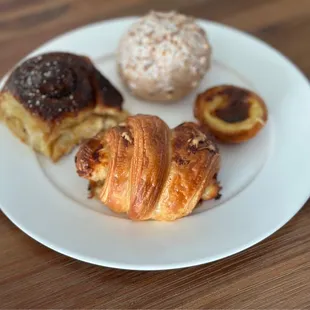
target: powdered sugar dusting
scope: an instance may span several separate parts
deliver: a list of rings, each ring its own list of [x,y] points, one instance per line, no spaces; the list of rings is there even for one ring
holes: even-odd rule
[[[119,48],[119,55],[118,59],[120,72],[122,77],[134,94],[148,99],[153,96],[163,99],[169,99],[174,97],[173,93],[183,93],[183,89],[189,91],[194,87],[196,87],[206,72],[209,66],[211,49],[204,30],[196,24],[193,18],[173,12],[164,13],[156,12],[151,12],[132,25],[129,30],[122,39]]]

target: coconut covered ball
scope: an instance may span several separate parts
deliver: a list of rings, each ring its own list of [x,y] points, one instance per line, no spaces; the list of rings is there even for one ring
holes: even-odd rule
[[[141,99],[153,101],[174,101],[180,99],[188,94],[198,86],[208,69],[210,64],[210,60],[211,48],[205,31],[197,24],[193,18],[174,12],[160,13],[162,12],[151,12],[133,24],[122,38],[119,45],[118,54],[118,67],[121,78],[132,94]]]

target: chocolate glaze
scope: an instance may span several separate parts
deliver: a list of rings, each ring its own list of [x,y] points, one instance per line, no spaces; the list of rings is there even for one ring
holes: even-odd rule
[[[243,121],[249,117],[249,104],[248,99],[250,95],[249,91],[244,89],[232,86],[224,86],[226,87],[215,94],[216,95],[225,95],[227,99],[227,104],[224,108],[216,110],[215,113],[217,117],[229,123],[234,123]]]
[[[110,83],[110,81],[105,78],[99,71],[95,69],[95,77],[99,88],[99,92],[100,92],[103,98],[104,104],[107,106],[116,108],[121,109],[122,106],[123,98],[119,91],[117,91],[115,87]]]
[[[90,60],[86,57],[81,56],[68,53],[57,52],[45,54],[28,59],[15,69],[10,76],[4,87],[4,91],[8,91],[28,110],[32,113],[47,121],[53,121],[58,120],[69,113],[73,115],[86,108],[93,108],[96,104],[96,95],[98,91],[102,91],[104,98],[104,105],[108,106],[121,108],[122,102],[122,98],[118,91],[94,67]]]

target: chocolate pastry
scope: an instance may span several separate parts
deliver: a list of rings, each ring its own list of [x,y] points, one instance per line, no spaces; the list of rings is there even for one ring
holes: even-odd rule
[[[125,119],[127,115],[122,109],[123,98],[110,82],[96,69],[89,58],[73,54],[60,52],[53,52],[30,58],[13,70],[0,94],[0,117],[13,133],[36,151],[41,153],[55,161],[65,154],[70,152],[74,146],[83,140],[91,137],[101,131],[117,124]]]

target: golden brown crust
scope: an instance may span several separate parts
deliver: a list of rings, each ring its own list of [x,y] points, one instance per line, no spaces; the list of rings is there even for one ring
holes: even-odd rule
[[[114,127],[105,134],[104,141],[109,153],[109,161],[107,169],[107,175],[101,192],[99,196],[100,200],[105,202],[112,210],[119,213],[124,212],[129,208],[130,200],[130,178],[131,164],[133,152],[133,138],[128,127],[123,126],[119,127]]]
[[[138,117],[128,117],[128,125],[132,132],[134,140],[134,147],[131,165],[131,174],[130,181],[131,187],[129,217],[133,219],[146,219],[150,218],[153,209],[156,204],[164,184],[170,162],[170,129],[161,119],[155,116],[142,116]]]
[[[136,220],[145,220],[149,219],[162,220],[173,220],[188,215],[196,206],[200,199],[212,199],[218,195],[220,188],[217,183],[216,178],[220,164],[220,155],[217,147],[205,128],[194,123],[184,123],[172,130],[157,116],[137,115],[128,118],[126,124],[110,129],[100,137],[97,137],[81,147],[77,155],[76,164],[79,175],[89,180],[104,183],[99,192],[99,199],[110,208],[116,212],[126,212],[129,218]],[[108,164],[101,161],[97,162],[92,158],[99,145],[108,156]]]
[[[55,52],[45,54],[26,60],[13,71],[5,84],[0,97],[0,117],[16,136],[22,141],[28,144],[36,151],[41,153],[55,161],[71,151],[76,144],[95,135],[100,131],[116,125],[127,117],[126,111],[122,111],[122,105],[123,99],[121,95],[113,86],[94,66],[89,58],[68,53]]]
[[[201,198],[203,200],[208,200],[215,199],[217,200],[221,198],[221,196],[220,192],[222,188],[218,182],[217,179],[217,175],[215,175],[212,181],[205,189],[203,194]]]
[[[265,124],[268,118],[268,111],[263,99],[253,92],[246,89],[230,85],[222,85],[208,89],[203,93],[198,95],[195,103],[194,112],[195,117],[202,123],[206,125],[214,136],[220,141],[228,143],[238,143],[246,141],[255,136]]]
[[[101,138],[103,137],[103,133],[100,133],[93,138],[85,142],[76,155],[75,158],[76,165],[79,176],[87,178],[92,180],[92,175],[97,164],[102,163],[104,158],[103,149],[103,145],[101,142]]]
[[[188,215],[195,207],[202,196],[205,189],[212,181],[219,169],[220,160],[218,150],[216,146],[210,138],[208,133],[201,127],[194,123],[184,123],[174,129],[172,135],[172,159],[170,168],[166,183],[158,204],[158,208],[155,210],[153,215],[155,219],[162,220],[167,219],[171,220]]]

